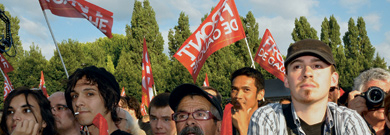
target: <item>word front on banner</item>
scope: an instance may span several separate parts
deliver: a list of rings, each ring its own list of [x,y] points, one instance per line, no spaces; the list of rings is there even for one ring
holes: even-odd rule
[[[232,43],[245,37],[245,36],[239,15],[233,1],[221,1],[213,11],[191,36],[187,39],[181,47],[176,53],[174,57],[178,59],[189,71],[193,77],[195,83],[198,74],[206,59],[214,52]]]

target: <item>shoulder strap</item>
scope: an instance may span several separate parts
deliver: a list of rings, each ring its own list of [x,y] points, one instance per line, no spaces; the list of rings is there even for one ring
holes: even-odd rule
[[[293,133],[297,135],[299,134],[298,129],[298,128],[295,124],[294,122],[292,113],[291,108],[291,104],[282,104],[283,113],[287,124],[288,129],[292,131]]]

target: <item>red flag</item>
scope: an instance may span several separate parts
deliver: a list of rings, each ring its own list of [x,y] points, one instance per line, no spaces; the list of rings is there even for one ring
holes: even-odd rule
[[[13,87],[9,78],[7,74],[3,74],[5,75],[4,90],[4,101],[5,99],[9,93],[13,90]]]
[[[203,86],[210,86],[208,81],[208,77],[206,72],[206,76],[204,81]]]
[[[88,2],[84,0],[39,0],[42,10],[48,9],[55,15],[66,17],[80,18],[84,18],[88,20],[89,21],[108,37],[112,39],[111,27],[112,29],[113,21],[113,13],[107,10]]]
[[[0,63],[1,61],[0,67],[3,71],[5,74],[14,70],[14,69],[11,65],[0,52]]]
[[[143,104],[142,102],[140,107],[141,115],[143,116],[147,115],[147,111],[146,110],[144,102]]]
[[[148,107],[151,100],[154,96],[154,91],[153,89],[154,81],[151,66],[150,60],[148,54],[145,37],[144,39],[143,48],[142,71],[142,103]]]
[[[278,48],[273,37],[268,29],[266,29],[261,42],[260,45],[259,49],[258,49],[255,57],[255,61],[260,64],[260,66],[266,70],[267,71],[274,75],[279,79],[283,81],[284,79],[285,70],[283,57]]]
[[[227,105],[226,103],[225,109],[223,113],[223,117],[224,116],[222,121],[221,128],[221,135],[233,135],[232,122],[232,110],[231,112],[233,105],[229,103]]]
[[[126,96],[125,90],[123,86],[121,93],[121,97],[122,97]]]
[[[93,124],[99,129],[99,135],[108,135],[108,125],[106,119],[99,113],[98,113],[93,120]]]
[[[221,0],[215,8],[205,20],[197,29],[182,45],[178,50],[174,56],[179,61],[185,66],[192,76],[195,83],[200,70],[206,60],[211,54],[220,49],[241,39],[245,38],[245,33],[238,13],[235,5],[234,0]]]
[[[41,77],[40,81],[39,88],[40,89],[42,90],[44,95],[47,97],[49,97],[49,96],[46,89],[45,82],[44,78],[43,71],[41,71]]]

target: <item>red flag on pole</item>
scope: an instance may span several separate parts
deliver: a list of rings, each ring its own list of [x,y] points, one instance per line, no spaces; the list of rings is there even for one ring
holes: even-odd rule
[[[3,71],[6,75],[7,73],[13,71],[14,69],[11,65],[0,52],[0,63],[1,61],[0,67]]]
[[[140,107],[141,115],[143,116],[147,115],[147,111],[146,110],[144,102],[143,104],[142,102]]]
[[[204,81],[203,86],[210,86],[208,81],[208,77],[206,72],[206,76]]]
[[[124,87],[123,86],[121,93],[121,97],[125,97],[126,95]]]
[[[245,34],[237,9],[235,5],[234,0],[221,0],[215,8],[205,20],[197,29],[182,45],[178,50],[174,56],[179,61],[185,66],[192,76],[195,84],[200,70],[208,57],[213,53],[218,50],[241,39],[245,38]]]
[[[83,18],[87,19],[90,22],[95,26],[103,33],[107,36],[107,37],[112,38],[111,27],[112,29],[113,21],[113,13],[105,9],[88,2],[84,0],[39,0],[42,10],[48,9],[55,15],[56,15],[64,17]]]
[[[98,113],[93,120],[93,124],[99,129],[99,135],[108,135],[108,127],[107,120],[99,113]]]
[[[147,50],[146,41],[144,37],[143,49],[142,62],[142,103],[148,107],[151,100],[154,96],[153,89],[154,81],[152,73],[151,65]]]
[[[40,89],[42,90],[44,95],[47,97],[49,97],[49,96],[46,89],[45,82],[44,78],[43,71],[41,71],[41,77],[40,81],[39,88]]]
[[[268,29],[266,29],[261,42],[260,45],[259,49],[258,49],[255,57],[255,61],[260,64],[261,67],[263,68],[267,71],[274,75],[279,79],[283,81],[285,72],[284,61],[282,55],[279,50],[273,37]]]
[[[4,90],[4,100],[5,100],[7,96],[13,89],[13,87],[9,78],[7,74],[3,74],[5,75]]]

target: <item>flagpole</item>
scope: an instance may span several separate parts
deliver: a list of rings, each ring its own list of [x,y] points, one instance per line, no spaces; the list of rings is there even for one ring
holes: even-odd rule
[[[42,10],[43,13],[47,24],[53,40],[56,47],[61,61],[64,68],[64,70],[66,74],[67,78],[69,78],[69,77],[66,67],[62,58],[62,56],[60,52],[59,48],[56,41],[51,28],[50,25],[49,20],[48,22],[47,16],[44,10]]]
[[[255,67],[254,60],[253,60],[251,52],[249,46],[247,39],[247,37],[245,37],[245,39],[248,50],[252,63],[251,67],[255,69]]]
[[[8,79],[6,77],[2,69],[0,67],[0,70],[4,78],[7,82],[9,84],[10,84]],[[11,91],[12,90],[12,86],[10,86]]]

